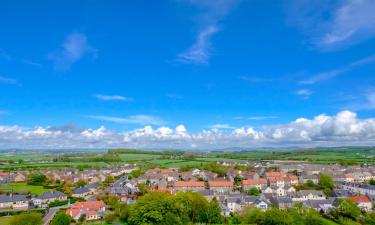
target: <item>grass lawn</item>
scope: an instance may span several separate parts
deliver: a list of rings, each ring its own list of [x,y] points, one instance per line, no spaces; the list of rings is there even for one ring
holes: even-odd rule
[[[0,225],[9,225],[12,218],[13,217],[0,217]]]
[[[42,193],[49,191],[51,189],[46,189],[42,186],[34,186],[28,185],[25,183],[13,183],[15,184],[7,185],[1,185],[0,188],[1,191],[10,191],[12,190],[16,192],[21,194],[25,194],[29,192],[34,195],[39,195]]]

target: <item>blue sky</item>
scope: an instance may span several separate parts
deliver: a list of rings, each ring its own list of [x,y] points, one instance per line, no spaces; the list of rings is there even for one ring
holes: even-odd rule
[[[244,146],[292,145],[313,146],[342,144],[340,137],[344,137],[348,144],[372,144],[375,136],[374,114],[375,106],[375,2],[370,0],[316,1],[296,1],[217,0],[115,1],[16,1],[0,2],[0,134],[0,147],[110,147],[114,146],[157,147],[192,147],[213,148],[237,145]],[[299,118],[306,118],[312,124],[295,125]],[[236,135],[237,131],[245,131],[239,143]],[[321,113],[329,119],[319,123]],[[281,130],[283,134],[282,139],[276,134]],[[295,136],[303,138],[294,143]],[[290,135],[291,130],[299,134]],[[91,132],[88,138],[84,132]],[[71,137],[77,135],[77,140]]]

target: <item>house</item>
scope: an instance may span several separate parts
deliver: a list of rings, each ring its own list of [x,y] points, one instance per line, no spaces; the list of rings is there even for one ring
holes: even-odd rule
[[[308,200],[304,202],[303,203],[304,206],[310,208],[312,208],[319,212],[323,213],[327,213],[331,209],[334,207],[333,205],[336,199],[337,198],[327,198],[329,199],[319,200]]]
[[[285,173],[281,172],[266,172],[265,175],[266,178],[279,177],[285,177],[286,175]]]
[[[314,174],[304,174],[300,176],[300,183],[303,183],[304,184],[308,182],[308,180],[311,180],[314,184],[318,184],[319,183],[319,179],[318,175]]]
[[[268,184],[271,186],[277,186],[281,187],[285,186],[285,180],[284,178],[286,177],[268,177]]]
[[[243,180],[242,185],[243,190],[247,191],[254,187],[260,190],[267,186],[267,180],[262,178],[258,179],[249,179]]]
[[[26,195],[16,195],[10,194],[12,195],[0,195],[0,209],[11,209],[24,210],[28,209],[29,205],[29,202]]]
[[[99,219],[104,218],[105,210],[105,203],[102,201],[90,201],[86,202],[77,202],[72,205],[67,211],[67,214],[73,218],[74,220],[78,220],[80,217],[84,216],[86,221],[87,220],[95,220]]]
[[[92,193],[90,189],[86,187],[80,187],[82,188],[77,188],[73,190],[72,196],[76,198],[82,198],[87,196],[91,194]]]
[[[273,197],[271,198],[271,202],[280,209],[284,210],[288,209],[292,207],[294,203],[290,197],[282,197],[276,196],[278,197]]]
[[[46,192],[37,197],[36,197],[32,200],[34,205],[38,206],[39,207],[44,207],[48,205],[48,203],[50,203],[56,201],[66,201],[68,196],[63,193],[58,191],[52,191],[50,192]]]
[[[350,191],[343,189],[333,189],[333,196],[339,198],[346,198],[350,196],[354,196],[353,195]]]
[[[289,193],[289,195],[292,199],[294,201],[301,202],[309,200],[325,200],[326,198],[326,197],[322,191],[312,190],[299,190],[301,191]]]
[[[204,190],[205,188],[205,183],[202,181],[177,181],[175,182],[174,183],[174,190],[177,191],[197,191]]]
[[[338,185],[342,186],[343,189],[350,191],[354,193],[360,194],[363,195],[375,195],[375,185],[359,184],[348,182],[337,182]]]
[[[100,189],[100,185],[97,183],[91,183],[85,186],[85,187],[89,189],[91,191],[89,192],[95,193]]]
[[[212,190],[218,193],[222,194],[232,192],[233,190],[234,185],[233,184],[231,181],[209,181],[208,183],[210,190]]]
[[[353,196],[346,198],[356,203],[360,209],[367,211],[371,211],[372,209],[372,203],[369,197],[367,196]]]

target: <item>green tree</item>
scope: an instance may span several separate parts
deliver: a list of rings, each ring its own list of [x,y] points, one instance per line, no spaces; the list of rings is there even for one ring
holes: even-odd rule
[[[310,188],[316,187],[315,186],[314,182],[310,179],[308,179],[306,183],[306,186]]]
[[[105,217],[105,222],[108,223],[112,223],[115,219],[116,218],[115,214],[111,213],[109,215],[108,213]]]
[[[260,193],[259,189],[258,189],[254,187],[253,186],[250,190],[249,188],[248,194],[252,196],[259,196],[260,194]]]
[[[339,205],[333,210],[330,211],[331,216],[337,220],[340,220],[340,218],[347,218],[352,220],[357,221],[360,215],[361,215],[361,211],[359,207],[353,202],[351,200],[345,199],[340,199]]]
[[[365,224],[364,222],[364,224],[371,225],[375,225],[375,212],[368,212],[364,219]]]
[[[43,222],[42,217],[40,213],[32,212],[27,212],[19,215],[14,216],[10,222],[10,225],[41,225]]]
[[[257,208],[252,208],[252,207],[244,210],[244,213],[242,221],[243,224],[261,224],[261,223],[264,219],[264,214],[261,210]]]
[[[331,195],[332,191],[334,187],[334,183],[333,178],[329,175],[328,175],[323,174],[319,176],[319,183],[320,187],[326,195]]]
[[[132,172],[130,174],[132,178],[137,178],[144,173],[143,172],[143,171],[139,169],[137,170],[130,171]]]
[[[78,180],[80,181],[77,181],[75,185],[77,188],[82,187],[84,187],[87,183],[87,182],[83,180]]]
[[[114,183],[115,180],[114,179],[112,176],[107,176],[104,181],[104,184],[107,185]]]
[[[51,222],[51,225],[70,225],[71,223],[71,218],[70,216],[65,214],[65,213],[61,211],[62,212],[57,213]]]
[[[265,212],[264,217],[261,223],[263,225],[292,225],[293,223],[291,216],[289,215],[287,211],[280,210],[276,208],[272,208],[270,209],[269,209]]]
[[[375,180],[374,179],[370,179],[369,184],[371,185],[375,185]]]
[[[47,177],[45,175],[41,174],[30,174],[28,175],[27,184],[32,185],[42,185],[47,181]]]
[[[221,224],[223,220],[223,218],[221,214],[221,209],[219,206],[219,204],[216,199],[214,199],[208,204],[207,208],[206,213],[207,211],[207,223],[212,224]]]

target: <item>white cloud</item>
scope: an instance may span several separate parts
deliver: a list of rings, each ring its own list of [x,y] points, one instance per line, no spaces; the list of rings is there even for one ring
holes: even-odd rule
[[[211,39],[214,34],[218,32],[218,28],[215,26],[211,26],[207,27],[198,34],[196,42],[185,52],[179,54],[178,56],[178,60],[185,63],[200,64],[204,64],[208,63],[209,57],[209,51],[211,47]]]
[[[359,43],[375,36],[375,14],[373,13],[375,10],[375,2],[372,0],[333,0],[319,1],[309,0],[305,1],[291,0],[288,4],[288,22],[299,27],[307,34],[311,37],[313,44],[324,50],[334,50],[343,47],[347,47]]]
[[[359,66],[370,64],[375,62],[375,55],[372,55],[365,57],[356,61],[352,62],[349,64],[340,68],[339,68],[332,70],[323,72],[313,75],[310,77],[306,79],[299,82],[301,84],[314,84],[318,82],[333,78],[342,74],[350,71],[354,69]]]
[[[15,79],[7,77],[0,76],[0,83],[7,84],[18,84],[18,81]]]
[[[349,111],[342,111],[332,116],[321,114],[311,119],[301,118],[287,124],[264,126],[258,129],[250,127],[240,127],[235,129],[225,130],[204,130],[196,132],[189,132],[184,125],[180,125],[175,128],[165,127],[160,127],[155,129],[147,125],[142,128],[124,132],[117,132],[109,130],[103,127],[96,129],[70,129],[54,127],[40,127],[28,128],[17,126],[0,126],[0,148],[101,148],[122,147],[145,148],[160,148],[183,149],[191,148],[206,149],[211,149],[227,147],[285,147],[290,146],[311,147],[316,146],[375,145],[375,118],[361,119],[357,117],[356,113]]]
[[[165,123],[164,121],[157,117],[146,115],[136,115],[125,117],[116,117],[100,115],[88,115],[87,118],[104,121],[116,123],[132,124],[149,125],[161,125]]]
[[[234,127],[228,124],[215,124],[211,126],[212,131],[213,130],[228,129],[233,129]]]
[[[303,97],[304,99],[308,99],[313,93],[314,92],[308,89],[301,89],[297,91],[296,90],[296,94]]]
[[[324,45],[334,45],[346,42],[350,42],[350,44],[364,40],[375,35],[375,1],[371,0],[345,0],[340,6],[333,14],[332,20],[329,25],[329,30],[321,39],[319,44]]]
[[[71,66],[73,64],[81,59],[86,55],[90,55],[95,58],[97,55],[98,50],[94,48],[89,44],[88,39],[86,35],[82,33],[73,33],[68,35],[58,51],[50,53],[48,58],[54,62],[54,69],[59,70],[68,70]]]
[[[117,95],[106,95],[99,94],[95,95],[95,97],[101,100],[106,101],[133,101],[133,99],[128,97]]]
[[[211,41],[212,37],[219,31],[219,21],[223,19],[241,0],[218,0],[214,1],[208,0],[187,0],[182,2],[184,2],[189,4],[201,10],[197,20],[200,27],[199,31],[197,35],[195,43],[189,48],[185,51],[177,55],[177,60],[184,63],[197,64],[207,64],[209,60],[210,56],[210,52],[212,44]]]

